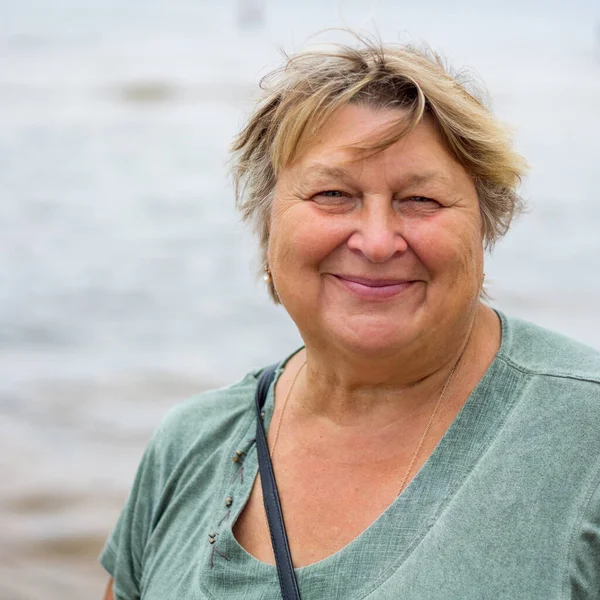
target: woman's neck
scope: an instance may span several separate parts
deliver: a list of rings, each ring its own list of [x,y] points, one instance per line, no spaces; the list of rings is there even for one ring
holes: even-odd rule
[[[296,418],[318,418],[341,427],[363,426],[383,427],[392,422],[427,413],[434,406],[455,367],[446,396],[461,396],[465,400],[490,365],[500,346],[501,332],[499,320],[495,311],[480,303],[467,329],[461,332],[453,332],[445,342],[439,339],[432,340],[431,347],[423,346],[417,350],[411,349],[403,355],[367,359],[314,349],[308,343],[306,350],[293,357],[286,367],[287,377],[282,381],[283,393],[287,393],[292,378],[306,360],[306,366],[293,387],[291,402]]]

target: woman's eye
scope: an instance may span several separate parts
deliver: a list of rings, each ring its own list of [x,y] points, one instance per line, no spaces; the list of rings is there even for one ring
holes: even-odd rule
[[[439,202],[429,197],[423,196],[418,196],[417,195],[413,196],[407,197],[400,201],[400,205],[404,205],[408,208],[411,207],[416,210],[418,209],[425,210],[432,210],[441,206]]]
[[[321,192],[315,195],[317,196],[322,196],[330,198],[341,198],[345,196],[345,194],[344,193],[337,190],[329,190]]]
[[[430,198],[422,196],[413,196],[408,199],[411,201],[413,201],[417,203],[421,203],[436,202],[436,201]]]
[[[404,212],[408,214],[423,215],[427,215],[435,213],[442,206],[439,202],[429,197],[416,195],[400,198],[395,202],[396,210]]]
[[[341,205],[346,205],[351,196],[344,192],[337,190],[324,190],[313,195],[312,200],[318,204],[338,206]]]

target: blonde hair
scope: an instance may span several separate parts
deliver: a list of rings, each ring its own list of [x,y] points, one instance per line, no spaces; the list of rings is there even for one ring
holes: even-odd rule
[[[409,45],[387,45],[356,35],[357,47],[339,44],[311,48],[292,56],[287,56],[284,65],[261,80],[262,98],[247,124],[234,140],[232,147],[232,166],[237,206],[245,220],[251,222],[259,236],[264,266],[269,237],[269,222],[274,190],[278,174],[309,145],[313,137],[334,112],[349,103],[359,103],[374,108],[399,108],[404,112],[394,127],[361,150],[374,153],[383,150],[405,135],[427,115],[435,127],[445,148],[465,169],[473,179],[479,198],[485,247],[490,250],[496,241],[506,233],[513,219],[523,208],[523,201],[516,191],[527,168],[525,160],[514,151],[508,130],[487,108],[483,98],[463,76],[452,73],[439,56],[428,48]],[[271,283],[269,289],[274,302],[279,300]]]

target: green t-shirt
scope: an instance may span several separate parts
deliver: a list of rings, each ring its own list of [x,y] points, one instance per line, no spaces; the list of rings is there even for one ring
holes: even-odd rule
[[[424,466],[403,492],[372,525],[348,545],[326,559],[296,570],[303,600],[361,599],[458,600],[517,600],[600,599],[600,354],[566,338],[501,314],[502,342],[498,355]],[[119,600],[194,600],[198,599],[271,600],[280,597],[276,568],[256,560],[235,541],[231,528],[247,500],[257,473],[254,401],[258,370],[231,387],[201,394],[173,408],[156,431],[143,456],[130,496],[100,560],[115,580],[115,597]],[[268,426],[273,410],[273,385],[265,406],[265,422]],[[331,511],[344,511],[344,499],[332,500]],[[216,533],[214,545],[208,538]]]

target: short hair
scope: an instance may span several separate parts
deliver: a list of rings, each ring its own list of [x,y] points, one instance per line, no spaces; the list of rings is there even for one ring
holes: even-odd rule
[[[445,148],[472,178],[478,194],[482,220],[484,247],[489,250],[507,231],[514,217],[523,209],[524,203],[517,191],[527,167],[525,160],[514,150],[509,130],[493,115],[486,102],[486,95],[463,73],[454,73],[436,53],[426,46],[386,44],[355,34],[356,46],[337,44],[314,47],[285,58],[283,65],[263,78],[260,85],[262,93],[258,106],[232,144],[232,168],[237,206],[244,220],[252,223],[260,238],[262,265],[266,264],[271,206],[278,173],[309,145],[314,136],[335,111],[350,103],[376,108],[401,108],[404,114],[393,128],[362,150],[376,152],[388,147],[408,133],[426,116],[431,120]],[[271,282],[269,290],[274,302],[280,301]]]

